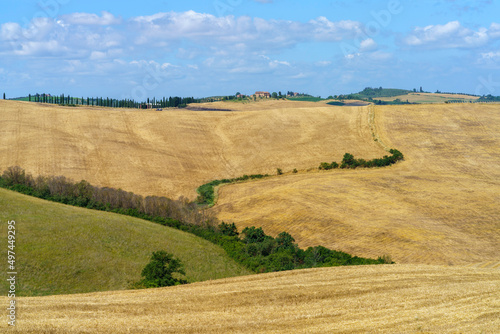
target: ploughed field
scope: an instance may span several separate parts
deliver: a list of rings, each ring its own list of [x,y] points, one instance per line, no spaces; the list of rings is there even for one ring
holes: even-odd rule
[[[361,332],[396,333],[497,333],[500,326],[500,277],[498,269],[410,265],[381,265],[312,269],[246,276],[165,288],[144,290],[105,292],[87,294],[18,298],[17,303],[19,311],[16,327],[8,330],[12,333],[249,333],[357,333]],[[7,305],[7,297],[0,297],[2,304]],[[0,328],[7,326],[5,321],[0,324]]]

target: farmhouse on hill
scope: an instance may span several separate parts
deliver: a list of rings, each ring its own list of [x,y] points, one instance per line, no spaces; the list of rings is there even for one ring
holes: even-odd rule
[[[272,95],[268,92],[261,91],[257,91],[255,94],[255,96],[260,97],[270,98],[271,96]]]

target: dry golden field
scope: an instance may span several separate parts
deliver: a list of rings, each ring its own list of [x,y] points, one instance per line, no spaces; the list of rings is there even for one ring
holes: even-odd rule
[[[500,273],[498,269],[409,265],[384,265],[328,268],[293,271],[224,279],[168,288],[29,298],[17,298],[18,314],[16,329],[12,328],[7,333],[492,333],[497,333],[500,326]],[[0,328],[6,330],[6,321],[1,321]],[[6,305],[6,297],[0,297],[2,305]]]
[[[451,264],[467,264],[500,265],[500,105],[441,104],[431,105],[368,107],[374,110],[377,133],[386,146],[397,148],[405,154],[405,161],[390,167],[379,169],[337,170],[306,174],[290,175],[248,183],[220,187],[218,205],[212,209],[224,221],[235,221],[240,228],[253,225],[262,226],[267,233],[275,235],[282,231],[289,231],[302,247],[322,245],[361,256],[374,257],[388,254],[398,263]]]
[[[389,101],[394,101],[395,99],[399,99],[402,101],[407,101],[411,103],[443,103],[448,100],[458,100],[463,99],[467,101],[474,101],[480,98],[476,96],[457,94],[433,93],[408,93],[410,94],[391,97],[376,98],[376,100]]]
[[[95,185],[115,187],[143,195],[159,195],[175,198],[182,196],[195,199],[197,187],[214,179],[238,177],[247,174],[268,173],[273,175],[278,167],[284,170],[305,169],[318,166],[321,161],[341,158],[346,151],[369,158],[375,158],[384,153],[371,139],[366,112],[359,108],[342,108],[308,102],[270,101],[249,104],[237,103],[221,103],[194,105],[196,109],[232,109],[227,111],[171,109],[160,111],[87,107],[67,107],[0,100],[0,166],[2,170],[13,165],[19,165],[34,175],[64,175],[77,181],[84,179]]]

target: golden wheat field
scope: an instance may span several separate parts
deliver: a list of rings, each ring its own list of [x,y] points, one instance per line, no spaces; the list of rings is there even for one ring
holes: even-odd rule
[[[157,289],[29,298],[18,298],[17,304],[20,310],[15,331],[12,327],[9,333],[284,333],[497,333],[500,326],[500,277],[498,269],[401,265],[385,265],[327,268],[293,271],[240,277]]]
[[[239,227],[258,225],[273,236],[282,231],[290,232],[301,246],[323,245],[359,255],[372,257],[388,254],[398,263],[455,264],[469,264],[500,265],[500,105],[461,105],[439,105],[371,107],[375,116],[376,133],[386,146],[397,148],[405,154],[405,161],[387,168],[325,171],[320,173],[283,176],[250,183],[229,185],[220,188],[218,205],[213,209],[221,219],[236,222]]]
[[[168,109],[160,112],[155,110],[121,109],[89,107],[63,107],[25,102],[1,101],[0,108],[0,168],[18,165],[34,175],[62,175],[78,180],[84,179],[95,185],[118,188],[144,195],[159,195],[175,198],[182,196],[195,199],[197,187],[214,179],[238,177],[245,174],[276,173],[277,167],[285,170],[314,168],[325,159],[340,159],[346,151],[369,158],[375,158],[384,153],[372,140],[365,113],[358,108],[342,108],[307,102],[275,102],[269,101],[249,104],[235,103],[219,103],[194,105],[193,109],[202,110]]]

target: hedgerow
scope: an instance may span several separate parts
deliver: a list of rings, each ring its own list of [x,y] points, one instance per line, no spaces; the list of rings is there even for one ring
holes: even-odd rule
[[[383,167],[388,166],[404,159],[403,154],[399,151],[395,149],[390,149],[389,152],[393,155],[389,156],[386,155],[382,158],[369,160],[359,159],[355,159],[353,155],[346,152],[340,165],[336,162],[332,162],[331,164],[324,162],[320,164],[319,169],[322,170],[328,170],[337,168],[348,169],[354,169],[358,167],[370,168],[379,167]]]

